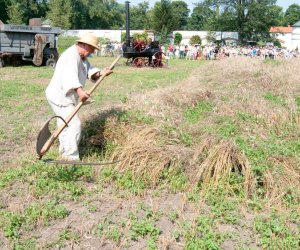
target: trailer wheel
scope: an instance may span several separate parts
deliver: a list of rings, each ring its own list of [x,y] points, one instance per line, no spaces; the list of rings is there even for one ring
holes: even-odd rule
[[[164,53],[160,51],[161,52],[156,52],[152,57],[152,66],[155,67],[163,67],[167,66],[167,62],[165,53]]]
[[[56,60],[51,58],[47,59],[47,60],[45,64],[47,65],[45,66],[47,66],[55,68],[56,64]]]
[[[147,65],[147,61],[146,58],[140,57],[135,58],[132,62],[132,65],[135,67],[145,67]]]
[[[0,68],[4,67],[4,61],[1,57],[0,60]]]

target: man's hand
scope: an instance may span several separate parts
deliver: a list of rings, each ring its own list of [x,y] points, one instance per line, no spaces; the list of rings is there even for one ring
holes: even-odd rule
[[[100,77],[104,75],[107,76],[111,74],[112,73],[114,72],[107,67],[102,70],[97,72],[98,73],[93,74],[91,78],[93,81],[97,81]]]
[[[90,94],[85,91],[80,87],[81,88],[77,88],[76,91],[79,96],[80,100],[80,101],[85,102],[90,96]]]
[[[109,75],[114,72],[107,67],[105,68],[100,72],[102,76],[103,75],[108,76]]]

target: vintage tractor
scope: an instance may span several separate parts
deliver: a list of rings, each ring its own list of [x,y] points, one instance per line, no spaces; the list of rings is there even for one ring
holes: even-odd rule
[[[3,67],[6,63],[10,63],[14,65],[22,61],[31,61],[34,65],[39,66],[43,65],[50,66],[54,67],[58,59],[57,42],[57,37],[60,33],[62,29],[55,27],[33,26],[24,25],[20,25],[4,24],[0,20],[0,67]]]
[[[123,57],[127,58],[127,64],[131,65],[135,67],[143,67],[147,66],[154,67],[163,67],[167,65],[166,60],[166,56],[161,50],[158,41],[147,42],[139,38],[135,39],[130,37],[130,22],[129,5],[129,1],[125,1],[126,21],[126,41],[122,47],[123,53]]]

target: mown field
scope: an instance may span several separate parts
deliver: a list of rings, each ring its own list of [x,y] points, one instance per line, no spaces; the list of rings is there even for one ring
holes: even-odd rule
[[[28,66],[0,68],[0,75],[0,249],[300,249],[300,219],[300,59],[285,61],[265,61],[243,58],[235,58],[227,60],[206,62],[181,60],[171,60],[168,68],[160,69],[147,68],[137,69],[126,66],[122,59],[93,95],[94,103],[83,107],[80,112],[83,121],[83,136],[80,149],[83,162],[115,162],[109,165],[93,166],[77,166],[50,164],[36,160],[35,151],[36,137],[42,124],[53,115],[43,93],[53,73],[52,68]],[[101,67],[108,66],[114,58],[93,57],[90,62]],[[57,158],[57,143],[43,158]],[[92,86],[88,82],[87,89]]]

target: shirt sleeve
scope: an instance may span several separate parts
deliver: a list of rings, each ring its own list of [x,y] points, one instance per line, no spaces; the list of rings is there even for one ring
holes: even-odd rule
[[[96,67],[93,67],[89,62],[88,64],[88,70],[89,68],[88,73],[88,79],[91,80],[92,80],[92,77],[95,73],[100,72],[100,69]]]
[[[62,89],[65,96],[70,93],[74,91],[74,93],[76,88],[83,87],[83,86],[80,80],[79,75],[79,71],[83,71],[85,70],[83,66],[78,59],[74,56],[74,58],[70,58],[64,62],[63,70],[63,74],[61,76]]]

